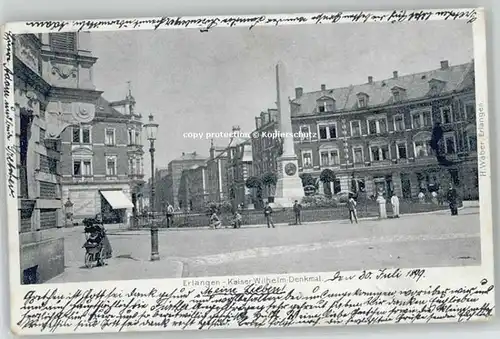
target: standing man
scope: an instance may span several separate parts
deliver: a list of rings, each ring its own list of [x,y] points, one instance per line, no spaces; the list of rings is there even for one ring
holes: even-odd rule
[[[264,214],[266,218],[268,228],[275,228],[275,226],[272,219],[272,215],[273,211],[270,205],[269,204],[267,201],[264,210]]]
[[[391,202],[393,213],[394,218],[399,218],[399,199],[396,194],[396,193],[393,192],[393,194],[391,198]]]
[[[301,224],[301,207],[302,209],[301,203],[300,205],[296,199],[294,202],[293,209],[295,217],[295,225]]]
[[[452,183],[450,183],[449,188],[447,195],[447,200],[448,200],[451,213],[452,216],[454,216],[458,215],[458,195],[456,189],[454,188]]]
[[[174,210],[173,206],[169,203],[167,201],[167,211],[166,209],[167,217],[167,228],[173,226],[173,218]]]
[[[349,199],[347,203],[347,204],[349,211],[349,218],[352,225],[353,221],[353,218],[357,225],[357,222],[358,224],[356,207],[357,204],[355,200],[354,199],[352,194],[349,194]]]

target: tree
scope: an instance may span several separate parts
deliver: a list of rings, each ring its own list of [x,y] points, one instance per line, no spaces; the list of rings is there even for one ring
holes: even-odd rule
[[[262,182],[258,177],[252,176],[248,178],[247,179],[245,183],[245,184],[247,188],[261,188],[262,186]]]
[[[335,174],[332,170],[328,169],[325,169],[321,172],[320,177],[320,181],[322,181],[326,185],[328,193],[329,196],[333,195],[333,193],[329,183],[334,182],[336,177],[335,178]]]
[[[300,174],[300,179],[301,177],[303,187],[308,186],[316,186],[316,181],[313,176],[309,173],[304,173]]]
[[[332,170],[328,169],[324,169],[321,173],[320,176],[320,180],[324,183],[329,183],[334,181],[336,177],[335,178],[335,174]]]
[[[276,185],[277,181],[277,177],[276,173],[272,172],[268,172],[264,174],[261,179],[262,183],[266,186],[269,186]]]
[[[261,180],[264,186],[266,186],[268,189],[269,195],[270,197],[274,197],[274,193],[272,188],[274,188],[277,182],[277,175],[273,172],[267,172],[262,176]]]

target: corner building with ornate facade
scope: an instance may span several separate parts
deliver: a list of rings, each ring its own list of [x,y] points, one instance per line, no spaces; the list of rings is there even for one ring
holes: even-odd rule
[[[28,34],[15,35],[13,62],[15,77],[16,144],[18,148],[17,160],[18,174],[18,194],[20,254],[20,279],[23,284],[41,283],[64,271],[64,242],[63,235],[59,229],[65,225],[63,210],[64,199],[61,182],[61,164],[62,146],[60,136],[72,125],[91,122],[95,115],[95,106],[102,93],[96,90],[92,80],[92,68],[97,60],[90,51],[90,34],[86,32],[74,33]]]
[[[319,178],[323,170],[331,169],[336,177],[331,185],[335,194],[341,191],[364,191],[367,196],[375,195],[379,188],[388,196],[394,192],[400,197],[409,198],[417,196],[420,191],[429,192],[440,186],[446,188],[451,179],[448,169],[439,165],[430,146],[433,125],[440,122],[444,131],[444,138],[441,146],[447,158],[457,164],[461,193],[464,199],[478,199],[478,182],[474,72],[474,62],[452,66],[446,61],[441,61],[439,68],[430,71],[400,76],[396,70],[391,78],[376,82],[369,76],[367,83],[341,88],[328,89],[324,84],[319,91],[305,93],[302,88],[296,88],[295,97],[291,102],[293,132],[301,132],[307,136],[295,138],[295,149],[299,162],[299,171]]]

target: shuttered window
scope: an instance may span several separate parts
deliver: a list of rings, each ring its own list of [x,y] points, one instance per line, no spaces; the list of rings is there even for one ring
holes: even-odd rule
[[[57,185],[53,183],[48,182],[40,181],[40,198],[51,199],[57,198]]]
[[[21,233],[30,232],[31,230],[31,221],[33,209],[23,209],[21,210],[20,227],[20,231]]]
[[[45,155],[40,155],[40,170],[41,172],[53,174],[57,175],[58,173],[58,160],[51,158],[50,158]]]
[[[65,33],[49,33],[50,45],[53,50],[60,51],[71,52],[75,52],[77,48],[77,37],[75,32],[69,32]]]
[[[41,209],[40,212],[40,229],[46,229],[53,228],[57,227],[57,209]]]

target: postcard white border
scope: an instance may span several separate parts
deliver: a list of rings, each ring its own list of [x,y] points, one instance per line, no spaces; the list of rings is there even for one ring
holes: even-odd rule
[[[458,20],[471,21],[474,38],[474,47],[477,119],[482,119],[482,124],[476,123],[478,134],[478,153],[481,152],[478,163],[485,175],[479,177],[481,253],[481,266],[463,267],[426,268],[425,284],[438,283],[445,285],[449,284],[464,283],[476,284],[482,279],[494,280],[491,186],[491,174],[488,95],[486,51],[485,14],[483,8],[460,9],[460,13],[465,13]],[[298,24],[315,24],[313,17],[321,13],[306,13],[304,14],[214,16],[181,18],[190,23],[184,26],[168,25],[167,22],[175,22],[176,18],[156,18],[96,20],[50,21],[31,23],[31,27],[25,22],[10,23],[2,27],[2,39],[7,34],[34,33],[48,33],[54,31],[43,25],[62,26],[59,31],[72,31],[80,29],[93,32],[115,30],[175,29],[195,28],[205,30],[211,22],[217,21],[217,27],[250,27],[255,24],[273,26],[279,21],[279,25]],[[14,325],[20,314],[19,308],[22,304],[22,299],[27,290],[43,291],[55,286],[62,291],[71,291],[77,288],[112,287],[118,284],[124,289],[138,285],[146,287],[161,286],[165,289],[181,286],[184,279],[143,280],[31,285],[20,285],[20,271],[18,199],[10,194],[7,187],[9,271],[11,306],[11,329],[18,334],[40,334],[38,330],[21,329]],[[393,11],[364,11],[352,12],[322,13],[327,17],[340,17],[335,23],[352,23],[354,17],[362,15],[358,22],[383,22],[389,24],[386,19]],[[14,82],[5,81],[8,70],[13,70],[13,51],[9,49],[10,45],[4,40],[2,52],[4,64],[2,68],[5,88],[6,112],[14,103]],[[429,16],[424,20],[453,20],[452,9],[433,9],[418,11],[403,10],[407,14],[423,12],[420,17]],[[15,132],[13,138],[7,139],[8,128],[13,128],[7,124],[4,126],[5,140],[4,157],[7,148],[15,146]],[[383,287],[388,290],[396,288],[403,282],[397,281],[392,283],[386,282]],[[298,283],[293,286],[300,290],[309,288],[311,283]],[[304,23],[289,19],[299,17],[308,18]],[[199,279],[226,281],[228,277]],[[143,328],[139,331],[162,330],[155,328]],[[402,22],[418,21],[414,15],[411,20],[406,19]],[[337,287],[348,286],[346,282],[340,282]],[[238,18],[232,26],[229,18]],[[362,287],[366,284],[358,280],[357,286]],[[321,24],[335,24],[326,20]],[[98,27],[88,28],[98,22]],[[301,276],[301,274],[291,274],[288,276]],[[17,192],[17,180],[14,184]],[[113,328],[108,332],[117,332]],[[348,282],[351,289],[353,282]],[[490,303],[494,304],[493,295]],[[266,275],[271,278],[277,275]],[[84,328],[80,332],[88,332]],[[270,19],[275,20],[266,23]],[[351,272],[357,274],[361,272]]]

